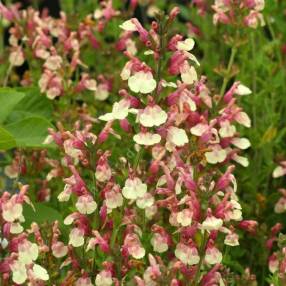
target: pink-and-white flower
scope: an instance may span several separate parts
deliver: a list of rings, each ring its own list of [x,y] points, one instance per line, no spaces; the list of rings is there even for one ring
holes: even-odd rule
[[[227,154],[226,150],[223,149],[219,146],[221,145],[213,145],[212,147],[212,151],[209,151],[205,153],[205,156],[208,163],[213,164],[221,163],[226,159],[227,155]]]
[[[69,236],[69,244],[73,246],[74,247],[79,247],[83,245],[85,240],[84,237],[84,230],[79,228],[73,228],[70,233]]]
[[[128,252],[132,257],[136,259],[140,259],[144,257],[145,255],[145,250],[141,245],[138,235],[134,234],[127,234],[127,235],[124,240],[124,246],[128,251]]]
[[[103,270],[96,275],[95,284],[97,286],[111,286],[113,283],[112,277],[112,273],[110,271],[106,270]]]
[[[167,119],[167,113],[163,110],[157,105],[148,105],[145,109],[138,113],[138,119],[141,125],[145,127],[150,127],[159,126],[165,123]]]
[[[180,147],[181,147],[188,143],[189,141],[188,137],[184,129],[179,128],[172,126],[168,128],[167,138],[167,142],[170,143],[175,146]]]
[[[144,72],[146,71],[138,71],[128,78],[128,85],[131,91],[138,93],[146,94],[150,93],[155,89],[157,84],[153,77],[152,73],[150,71]]]
[[[153,134],[149,132],[141,132],[141,133],[134,135],[133,139],[136,143],[140,145],[151,146],[156,144],[160,142],[161,140],[161,136],[158,134]]]
[[[221,226],[222,228],[223,222],[223,220],[219,218],[217,218],[213,216],[209,216],[203,221],[202,226],[202,228],[205,230],[210,231],[215,230],[219,230]]]
[[[88,277],[81,277],[76,281],[75,286],[93,286],[93,284],[90,278]]]
[[[168,238],[165,236],[159,233],[154,233],[152,237],[150,242],[153,247],[153,250],[159,253],[163,253],[167,251],[169,247],[168,244]]]
[[[75,205],[79,212],[83,214],[92,214],[97,208],[97,204],[93,199],[91,195],[83,195],[79,197]]]
[[[285,175],[286,175],[286,161],[281,161],[283,162],[280,162],[279,166],[277,166],[274,170],[272,174],[273,178],[276,178],[281,177]]]
[[[128,100],[122,99],[121,101],[117,102],[115,102],[112,108],[112,112],[106,114],[99,117],[99,119],[104,121],[119,120],[125,119],[128,115],[129,111],[130,103]]]
[[[24,64],[25,60],[24,54],[22,49],[21,48],[17,48],[17,49],[11,52],[9,56],[9,61],[12,66],[22,66]]]
[[[175,256],[186,265],[195,265],[199,263],[200,257],[197,248],[194,246],[188,246],[182,243],[178,243],[175,250]]]
[[[134,177],[136,178],[130,178],[125,181],[125,185],[122,190],[122,193],[123,195],[126,199],[135,200],[144,196],[147,191],[147,185],[143,183],[142,182],[140,178]]]
[[[222,254],[216,247],[212,246],[208,247],[207,247],[205,255],[205,259],[206,263],[211,264],[217,264],[221,262],[222,260]]]
[[[113,190],[112,190],[105,193],[105,200],[107,208],[111,210],[122,206],[123,204],[123,198],[120,192]]]
[[[65,246],[63,242],[58,241],[52,244],[52,251],[53,255],[57,258],[60,258],[66,256],[68,251],[68,247],[66,245]]]

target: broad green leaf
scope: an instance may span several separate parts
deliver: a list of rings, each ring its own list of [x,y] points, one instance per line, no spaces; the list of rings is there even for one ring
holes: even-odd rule
[[[8,122],[13,122],[24,119],[24,118],[34,116],[39,116],[44,117],[49,120],[51,119],[52,115],[52,102],[45,96],[41,94],[38,88],[34,87],[30,88],[18,88],[19,91],[25,93],[25,98],[20,101],[14,108],[7,119]]]
[[[180,11],[180,15],[185,19],[190,19],[191,15],[190,14],[190,7],[189,7],[186,5],[179,5]]]
[[[25,94],[21,92],[16,91],[15,89],[7,88],[0,88],[0,123],[2,123],[9,115],[13,109],[25,96]]]
[[[74,8],[75,4],[74,2],[76,1],[72,0],[61,0],[60,2],[61,10],[62,10],[68,14],[71,14],[75,12]]]
[[[62,238],[64,238],[68,237],[68,231],[66,226],[63,221],[64,221],[64,219],[61,213],[61,212],[54,208],[50,205],[46,203],[33,203],[34,209],[29,205],[25,204],[23,207],[23,216],[25,217],[25,221],[22,225],[26,228],[29,228],[33,222],[34,222],[40,225],[45,224],[50,224],[50,225],[56,221],[60,222],[59,223],[62,234]]]
[[[6,130],[2,127],[0,127],[0,150],[5,150],[10,149],[16,146],[16,142],[13,136]]]
[[[24,205],[23,210],[23,214],[25,218],[25,225],[29,227],[31,223],[35,222],[39,224],[46,223],[52,223],[56,220],[58,220],[60,224],[61,222],[62,224],[63,220],[62,216],[58,211],[44,203],[36,203],[34,204],[35,212],[30,205]]]
[[[43,144],[43,143],[48,134],[48,129],[53,127],[51,123],[42,117],[38,117],[34,116],[35,117],[30,117],[5,126],[8,132],[10,132],[14,138],[18,147],[49,147]]]

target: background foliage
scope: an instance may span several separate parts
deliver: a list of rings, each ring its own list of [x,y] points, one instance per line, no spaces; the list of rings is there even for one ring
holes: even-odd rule
[[[222,76],[228,63],[231,52],[230,40],[239,32],[242,42],[238,48],[231,71],[232,75],[228,85],[237,80],[251,88],[253,95],[242,98],[242,104],[252,120],[252,129],[241,131],[252,142],[252,148],[247,152],[250,163],[249,168],[240,168],[236,169],[239,196],[243,207],[245,218],[257,220],[260,225],[256,236],[247,235],[241,240],[242,248],[226,249],[224,261],[235,273],[242,274],[248,265],[258,278],[258,285],[267,285],[269,279],[275,282],[276,277],[270,278],[267,268],[268,253],[261,251],[264,249],[269,230],[276,222],[285,222],[286,214],[274,214],[273,207],[279,196],[277,189],[286,184],[285,179],[272,180],[272,172],[277,163],[286,156],[286,8],[286,2],[282,0],[267,0],[264,14],[266,25],[260,29],[239,31],[233,27],[213,25],[211,10],[204,16],[200,16],[195,5],[190,1],[169,1],[157,0],[156,5],[166,11],[177,2],[181,9],[181,14],[174,30],[188,32],[186,23],[190,22],[199,29],[200,33],[196,37],[196,47],[194,51],[201,63],[200,73],[207,76],[214,92],[220,92],[215,88],[222,85]],[[119,33],[120,20],[116,18],[110,22],[106,34],[97,36],[107,45],[95,52],[90,49],[83,53],[83,61],[88,63],[94,74],[114,74],[114,88],[106,103],[97,102],[88,94],[80,94],[71,100],[68,96],[58,101],[51,101],[41,94],[37,86],[26,88],[19,87],[19,78],[24,72],[23,68],[14,68],[9,79],[9,87],[0,88],[0,163],[2,169],[11,162],[15,149],[19,149],[23,156],[27,157],[35,150],[46,148],[43,144],[48,128],[55,126],[67,106],[81,107],[84,100],[89,106],[89,110],[95,115],[104,113],[115,100],[120,70],[124,63],[124,58],[117,57],[115,61],[108,44],[115,41]],[[31,4],[40,9],[48,5],[53,15],[57,17],[61,8],[67,13],[70,26],[77,26],[78,22],[98,7],[98,1],[88,0],[82,1],[63,0],[59,3],[52,1],[33,1],[23,3],[26,5]],[[35,204],[39,214],[35,219],[30,209],[26,209],[27,217],[31,216],[40,223],[58,219],[62,221],[65,211],[53,200],[43,206]],[[4,84],[8,66],[6,59],[7,53],[7,26],[0,25],[0,84]],[[136,9],[135,14],[145,26],[151,22],[146,13],[146,7],[142,5]],[[113,0],[114,7],[122,11],[126,18],[131,14],[125,1]],[[15,182],[7,179],[3,173],[0,178],[3,188],[14,191]],[[40,174],[32,171],[18,180],[32,182],[36,176],[44,177],[46,173]],[[124,148],[124,142],[120,145],[110,147],[114,150],[113,160],[116,160],[116,148]],[[59,182],[50,187],[56,192],[63,187]],[[40,67],[36,66],[33,72],[37,77],[41,72]],[[52,147],[48,151],[53,155],[55,151]],[[37,191],[37,186],[32,184],[32,190]],[[65,126],[70,127],[70,123],[66,121]]]

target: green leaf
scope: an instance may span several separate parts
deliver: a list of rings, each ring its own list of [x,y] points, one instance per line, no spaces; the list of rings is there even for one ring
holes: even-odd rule
[[[21,92],[16,91],[15,89],[7,88],[0,88],[0,123],[2,123],[9,115],[13,109],[25,96],[25,94]]]
[[[52,124],[43,117],[39,117],[33,116],[10,124],[5,126],[8,132],[10,132],[14,138],[18,147],[49,147],[43,144],[43,143],[48,134],[48,128],[53,128]]]
[[[72,0],[61,0],[61,9],[65,12],[70,14],[71,13],[74,11],[74,1]]]
[[[53,109],[52,106],[52,102],[45,96],[41,94],[38,88],[34,87],[30,88],[18,88],[17,90],[26,94],[25,98],[20,101],[15,107],[7,119],[8,122],[13,122],[24,119],[24,118],[34,116],[39,116],[43,117],[47,119],[51,119],[52,117],[52,113]]]
[[[180,15],[185,19],[190,19],[190,7],[189,7],[186,5],[179,5],[180,11]]]
[[[58,223],[63,223],[63,219],[61,214],[58,211],[44,203],[34,203],[33,206],[34,204],[35,212],[30,205],[24,205],[23,210],[23,214],[25,218],[25,226],[29,227],[31,223],[35,222],[39,224],[46,223],[52,223],[56,220],[60,222]]]
[[[6,130],[2,127],[0,127],[0,150],[5,150],[13,148],[16,146],[16,142],[13,136]]]

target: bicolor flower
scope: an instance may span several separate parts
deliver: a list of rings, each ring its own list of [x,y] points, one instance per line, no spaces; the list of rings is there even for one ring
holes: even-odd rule
[[[139,72],[135,72],[132,76],[129,77],[128,81],[128,85],[131,91],[138,93],[146,94],[150,93],[155,89],[157,84],[156,83],[155,79],[154,79],[152,74],[150,71],[144,72],[146,71],[137,71]]]
[[[83,245],[84,243],[84,231],[82,229],[78,228],[73,228],[70,233],[69,236],[69,244],[73,246],[74,247],[79,247]]]
[[[145,127],[150,127],[159,126],[163,124],[167,121],[167,113],[163,110],[162,110],[160,106],[156,105],[148,105],[143,111],[138,113],[138,118],[141,125]]]
[[[119,120],[125,119],[128,116],[130,104],[130,101],[126,100],[127,99],[123,99],[118,102],[116,102],[113,104],[112,111],[111,113],[106,113],[106,114],[99,117],[99,119],[104,121]]]
[[[197,248],[194,246],[188,246],[182,243],[178,243],[175,250],[175,256],[186,265],[195,265],[199,263],[200,257]]]
[[[92,196],[88,195],[83,195],[79,197],[76,204],[76,207],[80,213],[85,214],[92,214],[97,208],[97,203],[93,200]]]
[[[151,146],[157,144],[161,141],[161,136],[158,134],[153,134],[149,132],[142,132],[133,136],[133,140],[138,144],[140,145]]]
[[[141,179],[137,178],[130,178],[125,181],[125,185],[122,190],[122,193],[123,195],[126,199],[135,200],[144,196],[147,191],[147,185],[143,183],[142,183]]]

